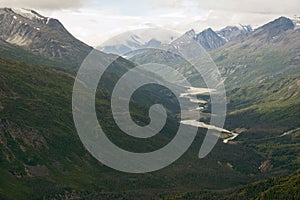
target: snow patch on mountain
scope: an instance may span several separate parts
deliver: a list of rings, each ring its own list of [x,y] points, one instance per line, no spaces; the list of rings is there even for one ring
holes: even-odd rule
[[[253,29],[252,28],[250,25],[244,25],[240,24],[238,25],[232,26],[228,26],[224,28],[219,31],[217,31],[218,36],[219,36],[224,39],[228,42],[233,40],[242,35],[246,35],[251,32],[252,32]]]
[[[38,19],[39,20],[44,20],[45,18],[39,15],[33,11],[29,9],[19,8],[12,8],[12,11],[17,14],[24,17],[29,19],[32,20]]]

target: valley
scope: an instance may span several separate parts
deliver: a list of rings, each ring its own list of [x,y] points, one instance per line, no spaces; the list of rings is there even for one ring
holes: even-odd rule
[[[230,26],[216,32],[209,28],[197,34],[192,29],[181,36],[166,33],[152,41],[150,32],[139,34],[132,38],[132,34],[125,34],[125,39],[118,43],[106,48],[124,54],[119,50],[134,51],[140,48],[146,50],[136,52],[131,56],[116,56],[99,50],[98,54],[104,63],[116,57],[99,81],[95,97],[95,108],[99,122],[110,141],[128,151],[139,152],[150,152],[159,149],[167,144],[174,138],[179,126],[190,127],[198,127],[198,133],[191,147],[173,164],[159,171],[141,174],[133,174],[117,171],[104,165],[93,157],[82,143],[77,133],[72,114],[72,92],[76,74],[82,62],[93,48],[78,40],[68,32],[58,20],[42,16],[35,11],[4,8],[0,10],[0,189],[0,199],[277,199],[283,198],[294,199],[299,198],[300,140],[300,31],[289,18],[281,17],[255,29],[248,26],[234,27]],[[192,87],[180,86],[182,80],[176,79],[180,93],[180,98],[195,103],[198,107],[181,110],[175,95],[165,87],[154,85],[143,87],[135,93],[130,101],[130,115],[134,122],[142,127],[149,124],[149,108],[154,104],[161,104],[165,106],[167,115],[166,124],[157,135],[144,139],[132,137],[124,133],[117,125],[112,114],[111,99],[114,87],[122,76],[135,67],[148,63],[156,63],[168,65],[180,73],[191,83]],[[174,42],[179,50],[185,51],[189,55],[195,53],[189,42],[180,46],[175,43],[188,36],[207,51],[224,79],[227,98],[227,114],[224,127],[216,127],[209,124],[211,117],[211,104],[210,93],[215,91],[206,86],[204,81],[191,64],[171,51],[163,51],[159,45],[169,42]],[[199,150],[206,134],[208,128],[222,133],[214,149],[203,159],[198,158]],[[187,118],[182,120],[181,112],[191,112],[191,110],[200,112],[200,119]],[[131,44],[130,49],[121,42],[128,42],[128,38],[138,42],[139,46]],[[167,69],[162,69],[159,73],[166,76],[171,76]],[[146,73],[151,78],[156,77]]]

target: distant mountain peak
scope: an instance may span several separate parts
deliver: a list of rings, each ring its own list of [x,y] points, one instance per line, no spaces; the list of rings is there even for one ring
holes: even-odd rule
[[[100,50],[107,53],[111,53],[119,55],[127,55],[132,52],[137,51],[142,49],[153,48],[158,48],[161,46],[166,45],[170,43],[180,36],[179,33],[170,30],[157,28],[149,28],[147,29],[139,29],[126,32],[116,36],[103,43],[100,47]]]
[[[247,34],[253,31],[253,29],[251,25],[247,25],[239,24],[239,26],[245,35],[246,34]]]
[[[294,25],[291,19],[287,18],[282,16],[282,17],[279,18],[274,20],[274,21],[268,23],[261,27],[261,28],[268,29],[276,29],[274,28],[280,29],[285,31],[289,29],[293,29],[294,27]]]
[[[226,40],[218,35],[217,33],[210,28],[208,28],[196,35],[196,41],[200,43],[206,50],[211,50],[216,49],[222,46],[226,43]]]
[[[226,42],[226,40],[218,35],[212,28],[208,28],[197,34],[194,29],[192,29],[186,32],[182,37],[188,40],[190,39],[194,40],[201,45],[204,49],[209,51],[221,47],[219,46],[223,46]]]
[[[184,35],[191,37],[193,37],[194,38],[196,34],[196,33],[194,29],[190,29],[192,30],[187,31]]]
[[[227,42],[234,40],[244,35],[248,35],[251,31],[252,33],[252,27],[250,25],[246,25],[238,24],[240,25],[232,26],[227,26],[216,33],[221,37],[224,38],[226,41]]]
[[[208,28],[203,31],[204,32],[208,32],[213,33],[214,32],[212,28]]]

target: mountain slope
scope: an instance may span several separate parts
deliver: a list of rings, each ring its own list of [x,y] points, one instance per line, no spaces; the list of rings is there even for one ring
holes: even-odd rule
[[[277,173],[291,173],[300,166],[297,160],[299,149],[298,145],[293,145],[299,141],[294,138],[281,138],[280,135],[300,127],[299,109],[300,107],[300,68],[299,64],[300,46],[300,34],[298,30],[294,30],[290,24],[290,20],[280,19],[272,22],[243,37],[241,40],[229,42],[221,48],[211,52],[221,72],[226,79],[225,84],[227,88],[228,109],[228,113],[225,125],[226,130],[243,130],[242,133],[230,144],[241,144],[258,151],[267,157],[266,162],[274,166],[270,171],[273,175]],[[143,64],[149,62],[163,62],[173,67],[188,78],[192,84],[197,84],[200,79],[196,72],[185,70],[187,66],[180,58],[172,57],[166,53],[155,51],[148,51],[148,52],[135,56],[131,60],[139,64]],[[274,26],[282,29],[277,32],[274,39],[268,40],[270,31]],[[193,31],[186,33],[193,37]],[[191,50],[187,44],[187,49]]]
[[[2,58],[15,61],[22,62],[29,64],[42,66],[54,68],[65,71],[74,72],[74,69],[72,69],[69,63],[65,61],[61,60],[55,60],[48,57],[44,56],[37,55],[29,51],[17,46],[11,44],[7,42],[0,39],[0,58]]]
[[[202,199],[229,200],[235,199],[242,200],[247,200],[251,199],[255,200],[266,199],[278,200],[285,199],[299,199],[300,193],[300,184],[299,186],[300,176],[299,171],[294,174],[290,176],[286,177],[274,178],[269,179],[252,183],[244,187],[230,191],[219,191],[215,192],[209,191],[204,191],[188,193],[182,193],[165,197],[162,199],[171,200],[175,200],[177,199],[184,200],[195,199],[193,200]]]
[[[293,22],[289,19],[285,17],[281,17],[255,30],[254,34],[253,32],[253,37],[257,37],[259,38],[263,37],[267,40],[265,41],[271,41],[269,40],[275,39],[275,37],[283,33],[288,30],[293,30],[295,26]]]
[[[74,79],[68,74],[50,69],[37,67],[1,59],[0,66],[0,149],[1,162],[0,169],[1,173],[0,196],[20,199],[50,197],[55,194],[64,195],[68,192],[74,191],[78,193],[82,191],[86,194],[97,192],[108,195],[124,191],[142,191],[146,192],[155,191],[158,195],[163,187],[165,191],[182,190],[190,190],[194,188],[219,188],[230,187],[246,183],[251,180],[256,180],[260,175],[258,167],[265,158],[239,145],[233,146],[224,144],[220,141],[209,157],[199,160],[197,157],[200,145],[203,139],[203,130],[199,130],[199,135],[191,148],[182,158],[172,165],[158,172],[138,175],[117,172],[104,166],[93,158],[84,148],[79,139],[73,123],[71,105],[71,96]],[[143,142],[124,135],[116,126],[109,110],[110,105],[107,93],[103,90],[98,90],[96,97],[96,108],[101,117],[99,121],[108,135],[118,146],[135,151],[145,151],[158,148],[169,141],[173,136],[175,125],[170,124],[163,130],[165,134],[160,134],[153,139]],[[112,72],[116,69],[119,73],[133,66],[130,62],[121,59],[111,66],[111,71],[102,82],[106,84],[106,80],[114,80],[120,76]],[[133,106],[134,115],[144,116],[138,113],[144,110],[139,105],[136,110]],[[237,150],[242,154],[234,154]],[[232,163],[229,168],[226,163]],[[250,174],[257,174],[257,176],[250,176]],[[147,99],[153,99],[149,95]]]
[[[277,77],[282,77],[288,74],[300,71],[299,63],[300,55],[300,32],[293,29],[293,23],[288,18],[280,18],[257,29],[244,38],[240,41],[233,41],[214,51],[211,54],[219,68],[222,74],[226,79],[226,85],[228,89],[233,89],[233,88],[254,83],[262,83],[266,80]]]
[[[32,52],[37,55],[40,55],[59,60],[64,61],[69,63],[71,67],[78,67],[86,56],[92,49],[92,48],[73,37],[58,20],[45,17],[32,10],[22,9],[1,8],[0,11],[0,38],[10,44],[15,45]]]
[[[243,87],[239,87],[229,92],[228,93],[229,105],[228,103],[229,111],[229,118],[236,115],[235,119],[230,120],[231,125],[239,125],[246,123],[242,120],[248,117],[247,124],[247,128],[254,127],[272,127],[272,129],[278,128],[278,132],[283,131],[279,127],[283,127],[287,129],[300,127],[300,119],[298,114],[300,111],[300,73],[296,73],[291,75],[287,75],[282,78],[273,78],[262,83],[259,83]],[[252,118],[252,120],[248,119]]]
[[[110,199],[124,197],[124,193],[130,194],[128,198],[156,198],[176,192],[185,192],[207,189],[226,189],[239,186],[263,178],[275,175],[285,175],[299,167],[299,136],[298,132],[280,138],[278,131],[284,131],[298,125],[299,86],[298,61],[299,33],[291,29],[288,20],[278,20],[287,22],[287,26],[274,24],[283,29],[270,38],[269,25],[248,36],[240,43],[232,41],[213,53],[224,74],[229,88],[230,111],[227,126],[231,128],[247,128],[247,131],[228,144],[218,143],[210,155],[200,161],[197,156],[204,135],[204,130],[200,129],[199,134],[191,148],[183,157],[170,166],[158,172],[136,175],[118,172],[104,166],[93,158],[84,148],[77,135],[72,119],[71,96],[74,77],[63,72],[4,59],[0,59],[0,186],[0,198],[24,199],[33,198],[85,198]],[[119,146],[129,150],[142,151],[154,150],[169,142],[176,131],[176,123],[169,123],[158,137],[142,142],[127,136],[117,128],[111,113],[109,97],[114,84],[127,70],[133,68],[134,64],[120,57],[109,69],[100,83],[104,84],[104,88],[99,88],[96,95],[96,106],[100,123],[107,132],[109,138]],[[30,11],[18,11],[6,10],[18,18],[23,17],[37,23],[47,23],[44,17]],[[147,125],[148,119],[144,112],[148,107],[133,101],[132,117]],[[22,40],[4,38],[0,42],[4,52],[12,52],[16,50],[12,43],[16,41],[23,45],[31,35]],[[147,103],[153,103],[157,96],[154,92],[146,95]],[[280,126],[274,133],[269,130],[278,122]],[[74,57],[72,53],[63,55],[62,59]],[[266,136],[256,138],[256,135],[267,132]],[[172,56],[168,62],[173,63],[177,61]],[[246,63],[252,68],[238,66]],[[110,55],[100,53],[104,58]],[[168,58],[166,54],[158,58]],[[195,79],[190,72],[184,71]],[[63,28],[57,32],[64,33]],[[290,184],[298,184],[297,180]],[[257,129],[257,123],[262,129]],[[44,35],[45,38],[53,36]]]
[[[299,62],[300,60],[300,30],[294,30],[291,20],[280,18],[272,22],[271,22],[242,37],[238,40],[234,40],[227,43],[223,46],[211,51],[210,54],[215,62],[225,80],[226,87],[229,91],[238,87],[245,86],[250,84],[261,83],[270,79],[283,77],[293,73],[300,72]],[[179,71],[183,70],[187,66],[183,64],[181,69],[180,67],[180,63],[184,63],[180,58],[176,58],[173,56],[168,56],[161,52],[161,55],[158,50],[154,51],[150,51],[140,53],[131,58],[131,60],[139,64],[147,63],[153,60],[166,63],[172,66],[176,65]],[[198,35],[192,30],[185,33],[181,38],[195,39]],[[182,47],[181,51],[185,51],[191,54],[196,50],[186,41],[186,45]],[[199,76],[196,78],[197,74],[192,72],[188,74],[189,79],[199,80]],[[270,37],[270,32],[273,27],[276,27],[276,35],[274,32]],[[213,35],[217,35],[215,32]]]

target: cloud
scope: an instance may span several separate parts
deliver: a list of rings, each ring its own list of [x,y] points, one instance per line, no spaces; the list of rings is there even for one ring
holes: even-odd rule
[[[280,16],[276,14],[265,14],[243,13],[236,13],[225,11],[215,10],[211,10],[205,17],[204,15],[200,16],[194,17],[194,20],[187,20],[171,28],[182,31],[186,31],[192,29],[192,28],[198,32],[208,28],[212,28],[215,30],[219,30],[227,26],[232,25],[240,25],[238,24],[250,25],[255,28],[271,21],[272,21]]]
[[[150,6],[154,8],[162,8],[181,9],[188,6],[196,6],[200,9],[218,10],[234,12],[238,12],[268,14],[300,14],[300,0],[284,0],[286,1],[278,0],[208,0],[204,1],[194,0],[176,0],[172,1],[168,0],[147,0]]]
[[[48,10],[69,9],[73,8],[77,8],[81,7],[86,4],[95,0],[1,0],[0,3],[0,7],[8,7],[27,8],[37,9]]]
[[[240,1],[234,0],[215,0],[213,1],[209,1],[202,3],[203,2],[199,3],[199,7],[204,7],[212,9],[223,10],[237,12],[241,12],[267,14],[296,14],[300,12],[300,1],[298,0],[287,0],[283,1],[279,0],[241,0]]]
[[[228,25],[249,24],[255,27],[260,26],[281,16],[292,17],[300,14],[300,0],[287,0],[283,1],[275,0],[205,0],[207,1],[195,0],[147,0],[148,4],[153,10],[157,10],[163,12],[165,16],[171,16],[170,14],[174,13],[174,20],[177,15],[176,24],[167,23],[166,26],[181,31],[188,30],[192,28],[199,32],[199,31],[210,27],[216,30],[218,30]],[[182,19],[178,19],[178,14],[175,13],[180,13],[185,17]]]
[[[34,9],[45,16],[59,19],[67,28],[73,34],[80,39],[89,44],[95,46],[115,35],[126,31],[139,28],[156,27],[161,27],[174,30],[183,33],[193,28],[198,32],[211,26],[216,31],[228,25],[246,24],[250,24],[256,27],[266,23],[275,19],[282,15],[292,17],[296,14],[300,14],[300,0],[287,0],[283,1],[275,0],[178,0],[77,0],[0,0],[0,7],[21,7]]]

